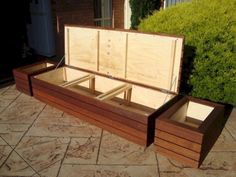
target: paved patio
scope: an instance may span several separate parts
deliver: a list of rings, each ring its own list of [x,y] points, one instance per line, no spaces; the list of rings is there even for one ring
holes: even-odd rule
[[[40,176],[57,177],[135,177],[188,177],[236,177],[236,109],[234,108],[220,137],[203,163],[200,169],[189,168],[175,161],[155,153],[152,146],[146,149],[108,132],[85,122],[17,91],[14,85],[0,89],[0,176],[32,176],[36,177]]]

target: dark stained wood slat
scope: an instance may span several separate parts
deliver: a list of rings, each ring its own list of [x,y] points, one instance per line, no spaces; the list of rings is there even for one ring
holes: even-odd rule
[[[160,120],[157,119],[156,124],[156,128],[163,131],[167,132],[171,134],[178,135],[178,136],[183,138],[194,142],[200,144],[202,144],[203,136],[200,132],[196,132],[196,131],[190,129],[186,129],[183,127],[179,126],[175,124],[169,123],[168,121],[164,121]]]
[[[189,158],[194,160],[199,161],[200,159],[200,153],[195,152],[188,149],[172,143],[159,138],[157,140],[156,138],[155,145],[160,146],[174,152]]]
[[[201,151],[201,145],[183,138],[176,136],[178,135],[173,135],[166,132],[162,131],[158,129],[156,129],[155,133],[155,137],[158,138],[160,138],[169,142],[171,142],[177,145],[184,147],[193,151],[198,152],[200,153]],[[156,140],[157,142],[157,139]]]
[[[47,94],[34,89],[34,93],[37,98],[41,97],[49,100],[67,108],[67,109],[71,109],[84,115],[86,115],[93,118],[93,119],[104,123],[121,130],[139,138],[144,139],[146,138],[146,133],[144,133],[128,126],[120,123],[116,121],[112,120],[111,121],[108,117],[100,115],[101,114],[92,113],[94,112],[82,108],[67,101],[65,101],[59,98],[56,98]]]
[[[142,145],[146,145],[146,140],[142,138],[134,136],[125,132],[121,131],[121,130],[114,127],[106,124],[106,123],[98,121],[86,114],[87,115],[82,114],[79,110],[79,112],[68,108],[63,105],[61,105],[52,101],[51,101],[48,99],[38,95],[37,92],[35,92],[37,93],[33,96],[37,99],[53,106],[58,108],[59,109],[63,110],[63,111],[73,115],[93,124],[99,127],[116,134],[135,143]]]
[[[220,104],[211,102],[204,100],[194,98],[192,97],[186,96],[181,100],[177,101],[177,103],[170,108],[156,119],[155,140],[155,144],[161,151],[165,151],[167,155],[173,156],[178,160],[184,162],[182,157],[180,155],[196,160],[199,165],[195,167],[199,167],[216,141],[225,125],[227,118],[224,118],[225,106]],[[197,120],[197,124],[201,124],[196,128],[191,126],[185,125],[183,123],[171,120],[172,115],[174,114],[186,103],[188,107],[189,102],[193,102],[205,106],[209,106],[213,108],[207,116],[202,122],[198,121]],[[195,158],[194,154],[189,153],[192,151],[200,155],[200,158]],[[186,114],[183,113],[183,116],[186,116]],[[181,145],[181,148],[177,147]],[[185,148],[187,149],[180,149]],[[188,163],[185,164],[189,165]]]
[[[147,124],[147,117],[146,115],[142,115],[131,111],[125,110],[123,109],[109,104],[96,99],[85,96],[74,92],[64,88],[48,83],[35,78],[32,78],[32,84],[34,84],[38,86],[43,88],[47,88],[53,91],[55,91],[63,95],[65,94],[78,100],[80,100],[86,103],[91,104],[99,108],[115,113],[128,118],[132,119],[141,123]]]
[[[196,168],[200,167],[199,166],[199,165],[198,161],[196,161],[181,155],[166,149],[160,146],[154,146],[156,147],[156,151],[161,154],[170,158],[178,161],[188,165],[189,166]]]
[[[78,107],[88,110],[90,110],[95,113],[102,115],[107,115],[105,116],[110,118],[109,119],[122,123],[131,127],[141,131],[145,133],[147,130],[147,125],[141,123],[133,120],[126,117],[121,116],[117,114],[104,110],[90,104],[88,104],[82,101],[69,96],[65,94],[60,94],[60,93],[55,91],[51,91],[50,89],[39,87],[41,86],[34,85],[34,87],[33,88],[41,91],[48,94],[49,97],[52,96],[56,98],[60,98],[61,100],[65,100],[70,103],[77,106]]]

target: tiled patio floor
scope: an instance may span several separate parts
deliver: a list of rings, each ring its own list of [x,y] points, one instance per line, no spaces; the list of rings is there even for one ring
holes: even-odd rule
[[[236,177],[236,109],[234,108],[220,137],[205,160],[200,169],[189,168],[155,153],[152,146],[146,149],[130,142],[126,140],[65,113],[17,91],[14,85],[0,89],[0,176],[32,176],[36,177],[40,176],[57,177],[135,177],[198,177]]]

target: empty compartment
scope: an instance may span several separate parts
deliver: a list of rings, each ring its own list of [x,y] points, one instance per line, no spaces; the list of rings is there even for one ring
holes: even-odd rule
[[[116,97],[112,97],[109,99],[105,99],[104,102],[105,102],[123,109],[129,111],[130,111],[147,116],[149,116],[165,103],[171,99],[174,95],[163,93],[156,90],[154,90],[135,85],[131,85],[130,89],[115,96]],[[130,87],[130,85],[127,86]]]
[[[164,112],[156,118],[155,136],[155,140],[154,144],[156,147],[157,152],[184,163],[192,167],[199,167],[216,141],[225,125],[226,120],[224,116],[225,106],[217,103],[216,103],[187,96],[181,96],[179,100],[176,102]]]
[[[198,128],[202,123],[208,116],[213,110],[214,108],[210,106],[205,105],[191,101],[188,101],[180,107],[170,118],[170,119],[187,125]]]
[[[68,67],[63,67],[35,76],[37,79],[59,86],[77,93],[91,97],[101,101],[126,110],[147,116],[148,116],[154,112],[161,106],[166,102],[171,99],[174,95],[169,94],[150,89],[132,84],[127,83],[113,79],[75,69]]]
[[[24,92],[24,93],[29,95],[32,96],[31,78],[31,76],[42,73],[43,72],[50,70],[54,68],[55,68],[55,66],[54,64],[47,61],[43,61],[36,63],[17,68],[13,70],[14,78],[16,84],[16,88],[20,91]]]

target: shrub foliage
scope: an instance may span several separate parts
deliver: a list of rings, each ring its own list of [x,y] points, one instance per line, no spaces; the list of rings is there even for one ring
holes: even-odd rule
[[[131,15],[131,28],[136,30],[139,24],[141,19],[152,13],[154,10],[158,10],[159,9],[161,4],[160,0],[131,0],[129,1],[130,5],[132,14]]]
[[[160,32],[174,34],[185,35],[185,55],[187,52],[187,60],[184,64],[183,77],[186,79],[181,87],[181,90],[188,94],[198,97],[208,99],[214,101],[228,103],[236,105],[236,0],[194,0],[191,2],[182,3],[177,5],[155,13],[141,22],[139,26],[139,30],[144,31]],[[194,49],[189,55],[188,48]]]

